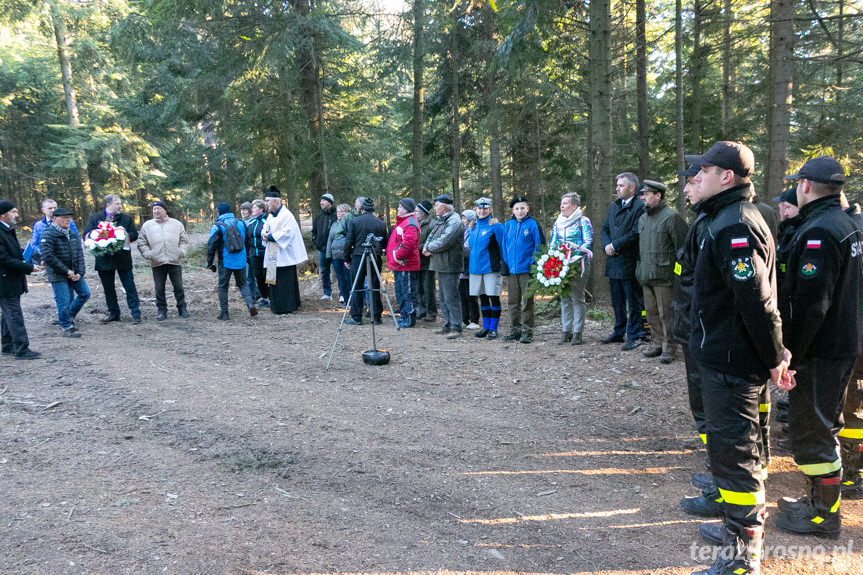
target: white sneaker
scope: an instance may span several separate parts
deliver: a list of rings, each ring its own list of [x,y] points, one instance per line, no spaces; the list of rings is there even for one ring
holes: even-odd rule
[[[344,305],[345,301],[344,297],[340,296],[339,299],[339,303]]]
[[[465,329],[468,329],[475,330],[479,328],[479,325],[475,323],[471,322],[465,326]]]
[[[324,295],[319,299],[324,300],[332,300],[332,296],[328,295]]]

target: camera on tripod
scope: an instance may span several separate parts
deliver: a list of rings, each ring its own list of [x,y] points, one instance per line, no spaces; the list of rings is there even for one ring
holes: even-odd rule
[[[369,233],[364,241],[360,246],[367,249],[372,249],[379,253],[382,249],[381,244],[383,237],[376,237],[373,233]]]

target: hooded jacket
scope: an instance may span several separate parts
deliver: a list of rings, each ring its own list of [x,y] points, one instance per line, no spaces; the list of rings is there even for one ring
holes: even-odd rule
[[[247,226],[245,222],[236,218],[233,213],[228,212],[219,216],[211,227],[207,249],[207,264],[208,268],[214,262],[217,254],[220,265],[228,269],[237,270],[246,269],[247,261],[247,251],[251,246],[251,237],[248,233]],[[244,242],[244,249],[235,253],[228,252],[225,239],[225,227],[236,225]]]

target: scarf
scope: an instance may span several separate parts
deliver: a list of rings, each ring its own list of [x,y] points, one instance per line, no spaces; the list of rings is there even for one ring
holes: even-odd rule
[[[562,229],[570,226],[582,216],[582,211],[580,207],[577,207],[573,213],[569,216],[565,216],[561,213],[557,218],[554,225],[557,229],[558,228]]]
[[[63,228],[52,221],[50,225],[53,228],[60,231],[64,235],[67,240],[67,242],[70,238],[70,234],[71,228]]]

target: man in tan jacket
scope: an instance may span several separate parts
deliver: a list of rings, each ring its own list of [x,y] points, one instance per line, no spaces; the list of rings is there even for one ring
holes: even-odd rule
[[[167,313],[167,304],[165,292],[167,278],[170,277],[179,316],[183,318],[188,318],[182,279],[182,261],[185,257],[188,249],[188,237],[182,223],[168,216],[166,203],[156,200],[152,206],[153,218],[142,225],[137,243],[138,249],[142,256],[150,262],[154,279],[157,310],[157,321],[165,321]]]

